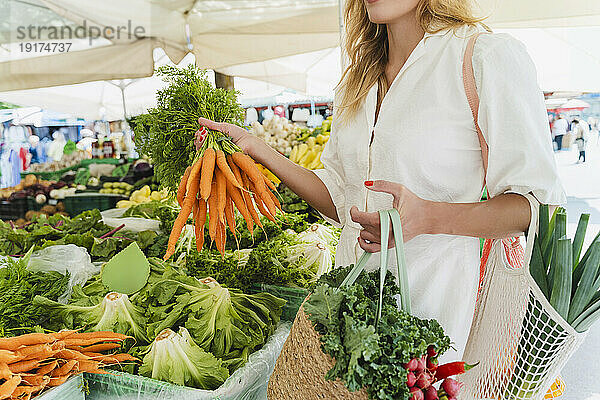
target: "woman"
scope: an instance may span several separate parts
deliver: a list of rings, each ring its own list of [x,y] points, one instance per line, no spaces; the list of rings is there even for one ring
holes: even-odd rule
[[[241,128],[200,119],[200,124],[229,134],[242,149],[273,172],[289,187],[330,220],[343,228],[336,256],[336,266],[355,263],[362,251],[378,252],[380,248],[378,209],[398,208],[402,219],[413,312],[419,317],[437,319],[454,342],[457,353],[448,352],[445,358],[456,359],[462,356],[473,316],[479,273],[479,237],[500,238],[518,235],[526,230],[530,217],[529,203],[522,195],[531,192],[542,203],[561,204],[566,200],[558,178],[552,153],[544,100],[536,81],[535,69],[523,46],[508,35],[482,35],[476,43],[473,63],[480,100],[479,123],[489,147],[489,161],[486,180],[491,200],[479,202],[485,178],[481,150],[462,80],[462,60],[468,38],[479,31],[466,0],[347,0],[345,15],[347,31],[346,48],[350,62],[336,90],[334,105],[334,128],[321,159],[325,169],[310,171],[296,165]],[[372,257],[371,267],[378,265],[378,257]]]

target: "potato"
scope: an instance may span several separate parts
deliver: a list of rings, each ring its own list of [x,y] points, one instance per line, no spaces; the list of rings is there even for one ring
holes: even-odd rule
[[[40,214],[40,212],[38,211],[31,210],[27,211],[25,215],[25,219],[28,221],[30,221],[36,216]]]
[[[59,211],[55,213],[61,215],[63,216],[68,217],[69,217],[69,214],[67,212],[63,211]]]
[[[65,206],[63,202],[58,202],[56,206],[57,212],[57,213],[64,212],[65,210]]]
[[[24,225],[27,221],[25,219],[21,218],[20,218],[16,220],[15,223],[16,226],[20,226]]]

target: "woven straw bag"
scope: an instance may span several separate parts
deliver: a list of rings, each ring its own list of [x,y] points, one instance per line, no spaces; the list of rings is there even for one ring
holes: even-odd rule
[[[529,267],[538,220],[538,202],[533,196],[527,195],[531,208],[531,221],[529,226],[523,267],[515,268],[508,261],[502,241],[494,241],[487,262],[482,287],[463,360],[469,363],[480,363],[477,367],[460,377],[465,386],[458,397],[462,400],[473,399],[542,399],[567,361],[583,341],[586,334],[577,332],[555,311],[530,275]]]
[[[334,365],[335,361],[329,356],[322,352],[319,335],[314,329],[302,306],[295,319],[289,336],[276,363],[274,371],[268,383],[268,399],[273,400],[283,400],[344,399],[365,400],[369,398],[365,389],[355,392],[350,392],[341,381],[329,381],[325,379],[325,375]],[[389,235],[389,228],[391,220],[394,237],[398,270],[399,286],[402,293],[400,301],[403,310],[410,312],[410,302],[408,290],[408,278],[404,256],[404,248],[399,214],[396,209],[380,211],[381,231],[382,243],[387,243]],[[371,254],[364,253],[341,285],[352,285],[363,270]],[[383,289],[383,284],[387,271],[388,249],[383,247],[380,256],[380,294],[378,312],[380,317]]]

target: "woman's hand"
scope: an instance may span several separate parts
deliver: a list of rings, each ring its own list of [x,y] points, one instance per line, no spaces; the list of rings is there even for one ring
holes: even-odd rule
[[[366,181],[365,186],[371,191],[388,193],[393,196],[393,207],[399,211],[402,224],[403,239],[406,242],[421,234],[428,233],[427,214],[427,208],[432,202],[422,199],[417,196],[401,184],[380,180],[376,181]],[[380,218],[378,212],[365,212],[359,211],[357,207],[353,206],[350,211],[351,219],[363,227],[358,238],[359,245],[364,250],[372,253],[379,252],[381,248],[380,225]],[[392,231],[390,229],[390,236],[388,247],[393,247],[394,240]]]
[[[237,146],[241,148],[243,152],[252,155],[252,151],[255,146],[260,140],[241,127],[229,123],[217,122],[204,118],[199,118],[198,121],[200,125],[212,130],[221,132],[229,136]]]

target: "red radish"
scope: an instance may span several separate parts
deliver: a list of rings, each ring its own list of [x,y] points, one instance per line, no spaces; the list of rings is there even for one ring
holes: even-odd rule
[[[461,386],[459,382],[451,378],[448,378],[443,381],[441,388],[447,393],[449,397],[456,397],[458,394],[460,390]]]
[[[410,388],[414,387],[414,386],[416,382],[416,377],[413,372],[408,372],[407,377],[407,386]]]
[[[426,368],[426,362],[424,358],[415,359],[417,360],[417,366],[415,370],[418,371],[424,371]]]
[[[432,386],[429,386],[425,392],[425,400],[438,400],[439,398],[437,390]]]
[[[427,349],[427,355],[432,358],[437,356],[437,353],[434,346],[433,345],[429,345]]]
[[[418,360],[413,358],[406,364],[405,368],[410,371],[415,371],[417,368],[419,364],[418,365]]]
[[[410,393],[412,394],[411,400],[424,400],[424,395],[421,389],[414,387],[410,389]]]
[[[427,369],[433,372],[435,372],[438,366],[438,360],[435,358],[428,358],[426,363]]]
[[[425,389],[431,386],[432,381],[431,377],[428,373],[424,372],[417,377],[416,385],[422,389]]]

